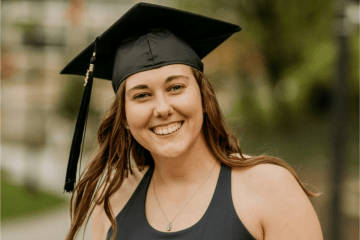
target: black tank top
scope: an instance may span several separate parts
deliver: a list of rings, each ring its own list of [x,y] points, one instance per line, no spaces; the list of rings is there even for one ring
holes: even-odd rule
[[[128,202],[116,217],[117,225],[117,233],[116,240],[163,240],[167,239],[176,240],[197,240],[201,239],[212,240],[252,240],[254,239],[242,223],[236,212],[232,201],[231,188],[231,169],[222,165],[216,188],[209,206],[205,213],[199,221],[190,227],[176,232],[160,232],[149,225],[145,215],[145,202],[147,191],[153,172],[153,168],[150,168],[146,173]],[[113,233],[112,227],[110,228],[106,240],[110,240]]]

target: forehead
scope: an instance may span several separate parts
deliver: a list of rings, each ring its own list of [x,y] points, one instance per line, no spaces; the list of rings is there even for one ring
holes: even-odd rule
[[[125,89],[127,90],[139,84],[150,84],[155,81],[165,81],[168,77],[182,75],[189,78],[189,79],[194,78],[193,73],[191,67],[186,65],[180,64],[171,64],[173,65],[169,65],[158,68],[145,71],[134,74],[128,77],[125,82],[126,86]]]

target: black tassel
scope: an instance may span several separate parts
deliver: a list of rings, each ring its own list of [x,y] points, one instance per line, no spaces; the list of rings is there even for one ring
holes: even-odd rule
[[[85,136],[86,124],[89,110],[89,106],[92,89],[94,73],[94,66],[96,58],[96,48],[98,37],[95,41],[93,56],[92,56],[90,61],[90,65],[85,78],[85,87],[81,103],[80,109],[78,115],[71,147],[69,159],[67,168],[65,184],[64,189],[67,192],[72,192],[74,189],[76,178],[77,167],[79,160],[80,154],[82,151],[82,147]]]

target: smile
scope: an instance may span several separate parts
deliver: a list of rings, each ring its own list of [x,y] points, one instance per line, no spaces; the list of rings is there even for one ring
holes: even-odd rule
[[[177,122],[166,126],[158,127],[153,128],[152,131],[157,135],[167,135],[175,132],[179,130],[181,127],[183,123],[181,122]]]

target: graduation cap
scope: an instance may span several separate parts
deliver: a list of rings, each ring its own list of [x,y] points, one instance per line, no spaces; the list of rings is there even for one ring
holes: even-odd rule
[[[241,30],[240,26],[196,14],[167,7],[145,3],[139,3],[134,6],[78,55],[62,70],[60,74],[69,74],[85,76],[85,87],[71,148],[65,183],[65,190],[69,192],[73,191],[76,178],[76,169],[80,154],[88,112],[92,86],[94,77],[112,81],[112,85],[115,93],[123,81],[132,74],[172,64],[186,64],[203,72],[203,64],[201,60],[234,33]]]

